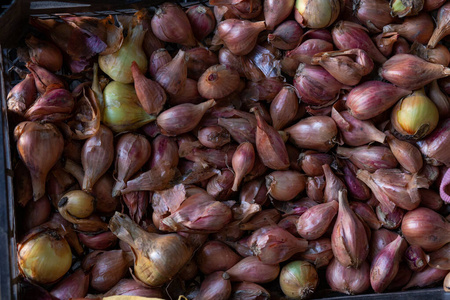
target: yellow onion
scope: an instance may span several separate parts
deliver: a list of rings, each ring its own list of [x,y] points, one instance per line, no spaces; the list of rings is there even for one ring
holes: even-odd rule
[[[125,39],[121,47],[118,51],[111,54],[99,56],[99,65],[102,71],[104,72],[114,80],[124,83],[133,83],[133,78],[131,70],[132,61],[136,62],[140,70],[144,73],[147,71],[148,61],[144,51],[142,47],[145,31],[142,24],[139,24],[134,27],[128,29],[128,35]]]
[[[397,131],[402,135],[416,139],[420,139],[426,136],[436,128],[439,118],[439,113],[436,106],[425,94],[424,90],[422,89],[416,91],[399,101],[394,108],[391,115],[391,121],[394,128]]]
[[[63,210],[68,213],[77,218],[86,218],[92,214],[94,210],[94,197],[87,193],[81,190],[73,190],[66,193],[60,200],[58,204],[58,208],[63,216],[64,216],[61,210]]]
[[[72,254],[68,242],[55,231],[41,229],[36,232],[30,233],[22,242],[18,244],[18,260],[20,272],[26,277],[36,282],[43,284],[48,284],[56,281],[62,277],[70,268],[72,263]]]
[[[337,0],[297,0],[295,4],[295,18],[303,27],[314,28],[324,28],[329,26],[336,20],[340,13],[341,9],[341,1]]]
[[[282,268],[280,275],[280,285],[282,290],[284,294],[290,298],[295,299],[304,299],[314,292],[317,287],[318,283],[318,275],[316,270],[314,266],[308,262],[304,261],[293,261]]]
[[[104,124],[114,131],[117,132],[129,131],[134,130],[156,119],[155,116],[147,114],[139,103],[135,90],[133,86],[115,81],[113,81],[106,86],[103,93],[105,106],[102,120]]]

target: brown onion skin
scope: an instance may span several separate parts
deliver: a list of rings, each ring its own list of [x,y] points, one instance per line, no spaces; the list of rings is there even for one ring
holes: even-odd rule
[[[320,153],[312,150],[308,150],[301,153],[298,159],[300,165],[304,173],[310,176],[319,176],[324,174],[322,167],[322,165],[326,164],[331,165],[333,161],[333,157],[329,154],[324,153]]]
[[[286,129],[285,130],[290,136],[289,140],[299,148],[311,149],[323,152],[326,152],[334,146],[334,140],[338,132],[336,124],[333,119],[327,116],[313,116],[301,120],[297,123]]]
[[[330,262],[334,257],[334,255],[332,251],[331,242],[330,238],[325,237],[315,240],[309,241],[307,250],[303,252],[296,255],[295,258],[299,257],[299,258],[307,261],[313,264],[318,268],[322,268],[328,266]]]
[[[187,59],[188,59],[187,64],[187,76],[190,78],[198,81],[202,74],[210,67],[214,65],[219,64],[219,60],[216,54],[212,52],[206,48],[201,47],[197,47],[186,51]]]
[[[399,267],[400,260],[404,253],[407,247],[406,241],[399,235],[396,239],[384,247],[373,260],[371,265],[370,276],[370,281],[371,285],[375,292],[380,293],[384,291],[392,281],[395,277],[398,271]]]
[[[355,12],[356,16],[360,22],[364,25],[372,32],[380,32],[384,26],[394,22],[395,18],[390,15],[391,10],[387,1],[379,0],[362,0],[356,2]]]
[[[215,27],[216,23],[215,19],[214,14],[210,8],[206,6],[199,4],[201,5],[195,5],[189,8],[186,12],[188,18],[194,35],[197,40],[201,41],[213,31]]]
[[[188,46],[195,46],[197,43],[193,34],[189,20],[186,14],[178,4],[167,2],[161,5],[151,20],[151,27],[153,32],[156,36],[159,39],[166,42],[179,43]]]
[[[90,276],[89,272],[85,272],[82,268],[78,268],[76,271],[61,281],[51,290],[50,294],[57,299],[70,299],[80,297],[85,297],[87,293],[89,288],[89,284]]]
[[[195,257],[198,267],[202,273],[207,275],[217,271],[225,271],[235,265],[239,261],[241,260],[241,257],[237,254],[228,246],[222,242],[218,241],[208,241],[197,251]],[[216,258],[218,257],[222,258],[219,260]]]
[[[412,43],[417,42],[422,44],[426,44],[430,39],[433,33],[434,27],[434,23],[432,17],[428,13],[422,12],[416,16],[412,16],[405,18],[402,24],[394,24],[388,25],[383,28],[383,32],[397,32],[403,37]]]
[[[402,89],[391,84],[379,81],[368,81],[363,83],[352,89],[347,98],[346,105],[350,110],[351,114],[356,118],[362,120],[366,120],[377,116],[391,107],[401,98],[411,93],[411,89]]]
[[[334,43],[338,49],[343,50],[357,48],[366,51],[369,56],[376,62],[380,63],[384,63],[386,59],[377,48],[372,41],[368,35],[366,31],[365,27],[355,23],[347,21],[339,21],[332,30],[332,35]]]
[[[270,195],[275,199],[281,201],[288,201],[294,199],[299,193],[303,192],[306,186],[306,177],[298,172],[290,170],[284,171],[275,171],[271,173],[266,176],[266,186]]]
[[[336,291],[350,295],[360,294],[364,292],[369,289],[370,285],[369,275],[370,269],[369,265],[365,260],[362,264],[359,269],[351,268],[347,268],[341,265],[337,260],[334,257],[328,266],[326,272],[326,279],[332,290]]]
[[[443,216],[432,210],[422,207],[416,209],[408,212],[404,216],[401,228],[402,232],[409,244],[419,246],[426,251],[436,251],[450,241],[450,224]]]
[[[448,76],[450,73],[450,69],[440,65],[431,63],[424,60],[423,59],[411,54],[396,54],[384,63],[380,72],[381,77],[401,88],[416,90],[421,88],[434,80]],[[417,68],[422,70],[424,72],[416,73]]]
[[[224,276],[229,276],[231,281],[247,281],[255,283],[266,283],[271,281],[277,278],[280,272],[280,267],[277,263],[272,265],[262,263],[257,256],[250,256],[244,258],[236,264],[231,268],[227,270]]]
[[[233,287],[232,294],[230,300],[266,300],[270,299],[270,293],[260,285],[253,283],[244,281],[244,282],[233,283]]]
[[[345,267],[353,267],[357,268],[361,266],[365,260],[369,252],[369,246],[367,233],[362,220],[350,209],[347,198],[347,191],[342,189],[339,193],[339,209],[338,214],[331,237],[332,246],[333,252],[337,260]]]
[[[330,202],[319,204],[310,208],[304,213],[300,217],[297,223],[297,230],[300,236],[308,240],[314,240],[319,238],[325,233],[332,222],[334,218],[337,213],[339,205],[336,201],[330,201]]]
[[[209,274],[205,278],[202,282],[199,293],[197,295],[194,299],[201,300],[209,300],[209,299],[213,300],[217,299],[218,300],[226,300],[230,297],[231,293],[231,289],[232,289],[230,280],[227,279],[226,276],[223,276],[224,272],[223,271],[220,271]]]

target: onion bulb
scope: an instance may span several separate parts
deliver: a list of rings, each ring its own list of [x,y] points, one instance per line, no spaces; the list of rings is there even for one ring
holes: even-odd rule
[[[295,299],[304,299],[314,292],[317,287],[318,283],[318,275],[316,270],[313,265],[308,262],[304,261],[293,261],[282,268],[280,275],[280,285],[282,290],[284,294],[290,298]]]
[[[99,65],[102,71],[104,72],[114,80],[124,83],[133,83],[133,78],[131,68],[132,62],[135,61],[142,73],[146,73],[148,65],[148,60],[142,47],[145,31],[142,24],[139,24],[134,27],[128,29],[128,34],[119,50],[111,54],[99,56]]]
[[[28,235],[22,242],[18,244],[18,260],[20,272],[26,277],[36,282],[43,284],[53,283],[59,279],[70,269],[72,262],[72,253],[68,242],[55,231],[39,230]]]
[[[396,130],[401,134],[408,137],[416,139],[420,139],[424,137],[435,129],[438,123],[439,117],[439,113],[436,106],[425,94],[424,89],[420,89],[415,91],[410,95],[399,101],[394,108],[391,115],[391,121],[394,128]]]
[[[113,81],[105,87],[103,95],[105,107],[102,120],[104,124],[114,131],[117,132],[129,131],[134,130],[156,119],[156,117],[146,113],[140,104],[133,86],[115,81]]]

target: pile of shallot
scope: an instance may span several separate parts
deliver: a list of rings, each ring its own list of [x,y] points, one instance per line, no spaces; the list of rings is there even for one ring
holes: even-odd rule
[[[450,57],[448,38],[450,31],[450,3],[443,0],[319,0],[210,0],[208,7],[200,4],[186,8],[167,2],[152,10],[143,9],[132,15],[98,17],[61,15],[58,19],[30,18],[30,33],[18,50],[13,70],[23,79],[8,92],[7,105],[14,143],[14,194],[17,207],[17,257],[24,299],[98,299],[119,294],[169,299],[300,299],[334,295],[332,291],[349,294],[390,292],[439,285],[450,291]]]

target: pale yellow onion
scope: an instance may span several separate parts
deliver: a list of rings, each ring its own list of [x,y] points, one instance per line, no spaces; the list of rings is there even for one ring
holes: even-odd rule
[[[104,102],[105,106],[102,119],[103,123],[115,132],[121,132],[134,130],[156,119],[155,116],[147,114],[140,105],[135,91],[133,85],[125,84],[115,81],[113,81],[106,86],[103,93]]]
[[[18,256],[19,270],[28,278],[38,283],[47,284],[54,282],[61,278],[70,268],[72,263],[72,255],[70,247],[66,240],[53,231],[43,231],[35,234],[32,234],[22,242],[18,244]]]
[[[391,116],[391,121],[394,129],[403,135],[417,139],[423,138],[424,137],[435,129],[439,120],[439,113],[436,106],[425,94],[424,90],[420,89],[415,91],[410,95],[400,100],[393,109]]]
[[[146,32],[143,28],[142,24],[140,24],[128,29],[128,35],[125,39],[119,51],[113,53],[108,55],[100,55],[98,60],[100,69],[114,80],[124,83],[133,83],[133,78],[131,68],[132,62],[135,61],[143,73],[146,73],[148,65],[148,61],[142,46],[143,40]]]

